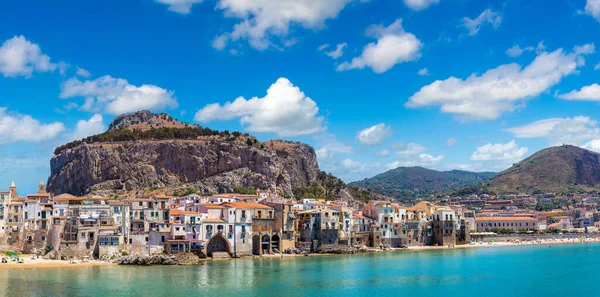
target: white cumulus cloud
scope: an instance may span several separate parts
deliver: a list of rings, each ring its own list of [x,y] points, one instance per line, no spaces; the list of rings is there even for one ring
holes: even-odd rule
[[[154,0],[157,2],[163,4],[168,5],[168,9],[171,11],[182,14],[189,14],[193,5],[196,4],[203,2],[203,0]]]
[[[584,86],[579,90],[574,90],[569,92],[565,94],[558,94],[557,97],[561,99],[568,100],[596,101],[600,101],[600,85],[595,83],[588,86]]]
[[[204,123],[216,120],[230,120],[234,118],[240,118],[240,123],[252,132],[273,132],[280,136],[294,136],[311,134],[325,130],[323,124],[324,118],[318,114],[319,110],[316,103],[286,78],[280,78],[268,88],[266,96],[247,99],[240,97],[233,101],[221,105],[217,103],[207,105],[196,113],[194,119]]]
[[[441,112],[454,114],[463,120],[493,120],[498,118],[502,113],[511,112],[528,100],[537,96],[560,82],[564,77],[576,73],[578,67],[582,66],[583,58],[581,49],[575,49],[570,54],[561,49],[551,52],[540,52],[530,64],[523,68],[518,64],[514,63],[501,65],[493,69],[488,70],[482,74],[474,73],[465,79],[450,77],[444,80],[438,80],[423,87],[417,92],[411,96],[406,104],[407,107],[416,108],[428,106],[440,106]]]
[[[578,116],[570,118],[552,118],[536,121],[526,125],[506,129],[507,132],[513,133],[516,138],[546,138],[548,144],[554,146],[564,144],[583,145],[584,143],[600,137],[600,129],[597,122],[589,117],[583,116]]]
[[[584,9],[584,12],[589,15],[590,15],[597,19],[596,20],[600,21],[600,0],[587,0],[586,5]]]
[[[528,147],[519,147],[515,141],[515,139],[505,144],[499,143],[494,144],[490,143],[476,148],[476,149],[471,155],[470,159],[474,161],[498,161],[515,162],[519,161],[526,155],[528,151]]]
[[[439,0],[403,0],[404,4],[411,9],[416,11],[420,11],[425,9],[429,7],[430,5],[439,3]]]
[[[413,156],[407,157],[401,160],[397,160],[389,163],[385,166],[389,169],[394,169],[398,167],[407,167],[418,166],[430,168],[434,168],[438,165],[443,161],[444,157],[443,155],[434,156],[429,154],[420,154]]]
[[[140,86],[130,85],[127,80],[120,78],[114,78],[108,75],[92,80],[81,81],[76,78],[72,78],[64,82],[61,87],[60,98],[85,97],[85,104],[81,106],[82,110],[97,112],[104,112],[114,114],[119,114],[146,109],[155,111],[167,108],[176,108],[178,104],[173,92],[154,85],[145,84]]]
[[[361,144],[368,145],[372,146],[381,144],[388,138],[392,135],[391,128],[383,123],[378,124],[362,130],[359,132],[356,138]]]
[[[489,9],[485,9],[479,16],[474,19],[471,19],[467,17],[463,18],[462,24],[469,32],[470,36],[476,35],[479,31],[482,25],[489,24],[494,28],[498,28],[502,21],[502,18],[500,14]]]
[[[372,25],[366,30],[367,36],[377,38],[376,42],[370,43],[365,46],[361,55],[352,59],[350,62],[346,61],[337,66],[337,71],[343,71],[353,69],[362,69],[369,66],[375,73],[382,73],[387,71],[397,64],[410,61],[414,61],[420,57],[420,51],[423,45],[419,39],[412,33],[405,32],[402,26],[402,19],[398,19],[386,28],[381,25]]]
[[[422,153],[426,151],[427,151],[427,147],[424,146],[416,143],[408,143],[406,144],[402,142],[397,142],[392,144],[392,148],[396,151],[397,154],[404,155],[410,155]]]
[[[47,124],[42,124],[39,120],[35,119],[28,115],[24,115],[16,113],[9,113],[6,107],[2,107],[0,110],[0,144],[10,143],[19,141],[34,142],[36,143],[54,139],[62,132],[65,130],[65,126],[59,122],[55,122]]]
[[[423,68],[421,69],[417,72],[419,76],[425,76],[429,75],[429,72],[427,68]]]
[[[582,148],[586,149],[600,153],[600,139],[595,139],[586,143],[581,146]]]
[[[252,47],[259,50],[264,50],[272,46],[279,47],[293,44],[289,35],[291,26],[298,25],[307,29],[319,29],[325,26],[325,20],[336,18],[339,13],[351,0],[331,0],[325,1],[303,0],[254,0],[250,1],[244,0],[220,0],[217,4],[217,9],[223,10],[225,17],[240,19],[239,23],[235,24],[232,31],[216,37],[217,42],[213,42],[213,46],[217,49],[222,49],[226,47],[227,43],[232,41],[247,40]]]
[[[79,76],[86,78],[87,78],[91,77],[91,73],[88,70],[78,67],[76,69],[76,75]]]
[[[337,59],[343,56],[343,51],[346,46],[347,48],[347,44],[345,43],[340,43],[336,46],[335,50],[329,51],[324,51],[330,46],[327,44],[323,45],[318,48],[319,51],[323,51],[326,55],[334,59]]]
[[[516,57],[520,56],[523,52],[528,51],[532,51],[535,49],[531,46],[523,48],[522,47],[521,49],[519,45],[514,45],[514,46],[506,50],[507,55],[511,57]]]
[[[22,76],[29,77],[35,72],[49,72],[66,67],[66,64],[62,63],[52,63],[50,57],[42,52],[38,44],[33,43],[21,35],[7,40],[0,47],[0,73],[2,73],[4,77],[13,77]]]
[[[70,140],[79,140],[89,136],[98,134],[103,133],[106,129],[103,119],[102,115],[98,114],[94,114],[89,120],[80,120],[78,121],[74,130],[69,136]]]

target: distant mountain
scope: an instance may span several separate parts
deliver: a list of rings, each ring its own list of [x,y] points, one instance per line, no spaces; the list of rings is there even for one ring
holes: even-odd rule
[[[349,186],[357,186],[385,193],[396,197],[400,199],[413,198],[440,193],[445,193],[453,191],[469,185],[476,184],[494,177],[497,173],[487,172],[473,172],[456,170],[448,171],[439,171],[418,167],[399,167],[394,169],[367,179],[350,183]]]
[[[530,194],[551,192],[559,194],[565,194],[583,192],[595,192],[600,190],[600,154],[579,147],[568,145],[552,147],[541,150],[504,171],[488,181],[462,189],[459,193],[463,194],[472,192],[479,193],[485,192],[490,193],[526,193]]]

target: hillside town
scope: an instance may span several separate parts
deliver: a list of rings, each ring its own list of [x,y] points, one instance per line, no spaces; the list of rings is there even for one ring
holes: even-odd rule
[[[154,195],[118,200],[97,196],[78,197],[67,194],[53,195],[46,191],[44,183],[40,182],[37,193],[20,196],[14,183],[6,190],[0,191],[0,249],[34,254],[49,255],[53,258],[78,257],[100,258],[104,255],[119,253],[146,255],[161,253],[171,254],[192,253],[205,257],[222,258],[292,253],[343,252],[344,247],[382,249],[428,246],[452,247],[459,245],[480,243],[504,236],[539,237],[545,234],[582,233],[596,233],[600,225],[600,213],[598,209],[598,197],[562,198],[550,193],[542,195],[512,195],[456,197],[431,201],[418,201],[411,206],[385,200],[372,200],[364,203],[319,199],[288,199],[257,189],[254,195],[229,193],[204,196],[194,194],[183,196]]]

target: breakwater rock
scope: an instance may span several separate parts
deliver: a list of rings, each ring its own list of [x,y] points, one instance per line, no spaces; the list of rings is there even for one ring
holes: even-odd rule
[[[350,246],[344,245],[323,245],[319,248],[318,253],[321,254],[347,254],[364,253],[372,251],[368,248],[363,246],[363,247]]]
[[[179,263],[176,256],[172,255],[150,255],[146,256],[140,255],[132,255],[128,256],[123,256],[114,260],[114,263],[121,265],[178,265]]]

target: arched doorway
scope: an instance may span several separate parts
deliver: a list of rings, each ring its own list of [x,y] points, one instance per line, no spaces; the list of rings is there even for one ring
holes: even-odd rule
[[[280,239],[278,235],[273,235],[272,238],[272,250],[275,252],[276,249],[279,252],[281,252],[280,247]]]
[[[209,257],[212,257],[212,253],[215,252],[225,252],[230,253],[230,251],[229,242],[220,234],[216,234],[216,235],[212,237],[208,243],[206,248],[206,252]]]
[[[253,255],[261,255],[261,252],[260,245],[261,247],[260,238],[258,235],[254,235],[252,239],[252,251]]]
[[[262,238],[261,244],[262,252],[265,253],[269,253],[271,252],[270,247],[270,239],[269,235],[263,235]]]

